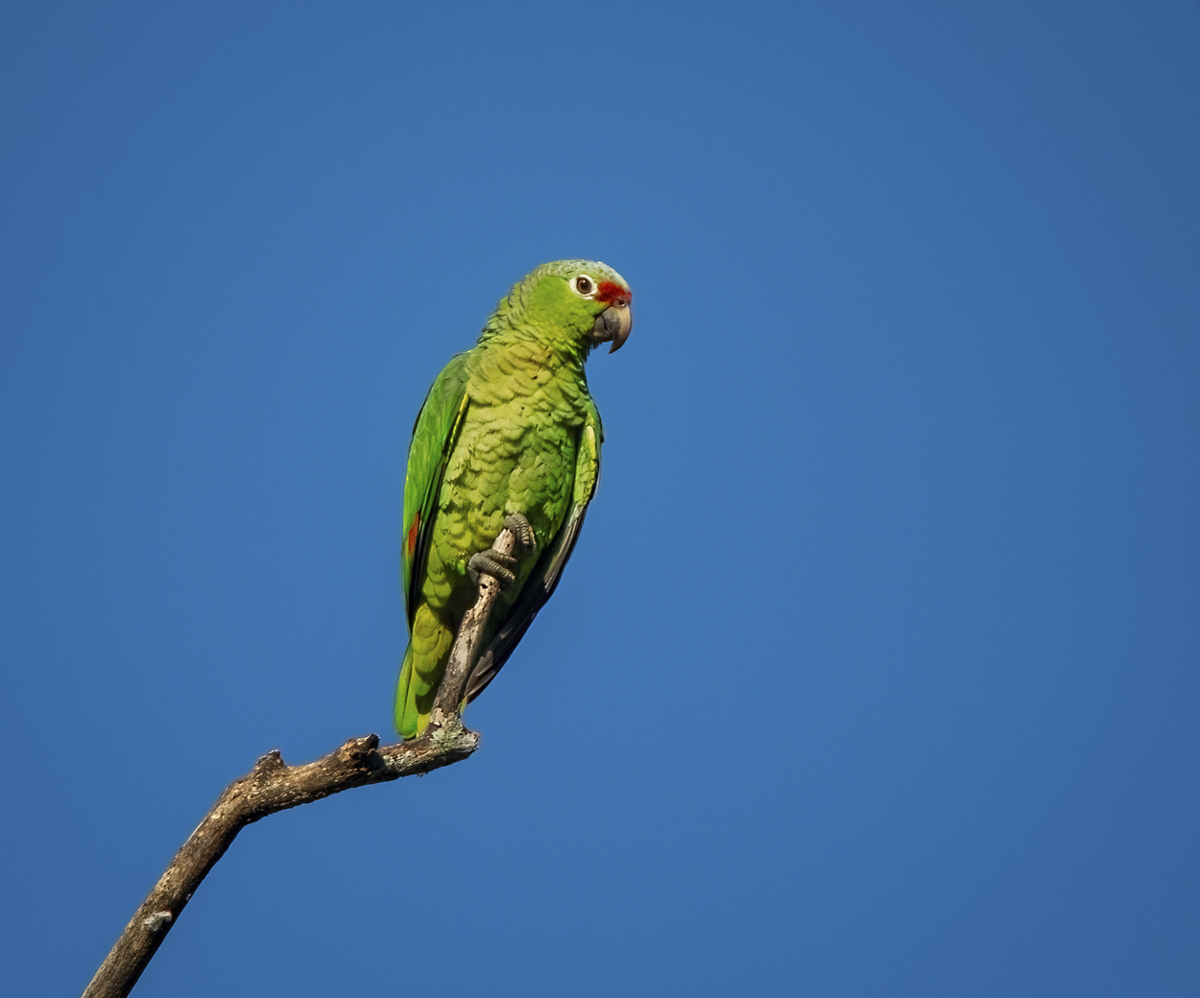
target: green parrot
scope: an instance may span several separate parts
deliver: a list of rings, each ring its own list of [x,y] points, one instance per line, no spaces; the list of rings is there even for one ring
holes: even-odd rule
[[[594,345],[610,341],[610,353],[623,345],[632,327],[631,292],[623,277],[601,262],[567,260],[545,264],[523,278],[497,306],[474,348],[453,357],[432,385],[418,415],[411,440],[404,491],[401,573],[410,639],[401,667],[395,701],[395,723],[402,738],[414,738],[425,729],[462,616],[475,603],[479,574],[494,576],[503,586],[479,645],[480,651],[465,690],[465,703],[475,699],[496,675],[555,588],[576,541],[597,482],[602,431],[599,415],[588,389],[583,365]],[[507,525],[519,542],[514,557],[492,549],[493,542]]]

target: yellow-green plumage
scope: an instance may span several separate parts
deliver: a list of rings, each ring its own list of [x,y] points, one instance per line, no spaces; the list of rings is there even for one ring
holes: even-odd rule
[[[434,383],[414,427],[405,487],[402,573],[410,635],[396,694],[396,725],[402,736],[410,739],[424,729],[461,618],[478,594],[467,567],[472,556],[491,547],[510,513],[526,516],[537,544],[513,569],[517,580],[504,589],[485,632],[481,655],[467,687],[467,699],[473,699],[498,671],[554,587],[571,550],[596,483],[602,434],[598,414],[587,389],[583,363],[598,339],[612,338],[616,349],[628,333],[630,291],[622,278],[605,265],[588,261],[561,261],[543,266],[517,284],[488,321],[475,349],[455,357]],[[624,324],[619,336],[603,335],[613,325],[615,312]]]

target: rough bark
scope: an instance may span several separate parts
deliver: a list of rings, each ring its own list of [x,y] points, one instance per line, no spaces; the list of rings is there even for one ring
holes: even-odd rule
[[[466,759],[479,746],[479,735],[465,728],[459,719],[462,698],[488,617],[501,588],[496,579],[481,575],[477,601],[462,620],[432,713],[429,727],[416,739],[380,748],[378,735],[355,738],[314,762],[296,766],[287,766],[276,749],[261,757],[250,772],[231,783],[178,852],[136,913],[84,992],[83,998],[126,998],[205,876],[220,859],[243,827],[271,814],[314,801],[353,788],[428,772]],[[517,542],[506,528],[493,547],[510,555]]]
[[[465,614],[459,628],[431,713],[431,725],[440,725],[461,712],[464,695],[471,672],[478,658],[479,646],[492,608],[502,589],[496,578],[480,574],[477,601]],[[503,555],[511,556],[516,549],[517,538],[507,527],[497,537],[491,549]]]

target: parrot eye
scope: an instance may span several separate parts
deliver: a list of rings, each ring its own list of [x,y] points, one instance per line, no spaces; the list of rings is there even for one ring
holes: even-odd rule
[[[593,280],[586,275],[577,275],[571,282],[572,289],[578,294],[583,297],[590,297],[596,292],[596,286]]]

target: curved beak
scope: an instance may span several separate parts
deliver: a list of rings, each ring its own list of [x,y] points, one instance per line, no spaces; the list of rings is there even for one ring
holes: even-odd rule
[[[628,301],[618,301],[596,316],[591,338],[597,343],[611,341],[610,354],[620,348],[629,336],[633,323],[631,306]]]

